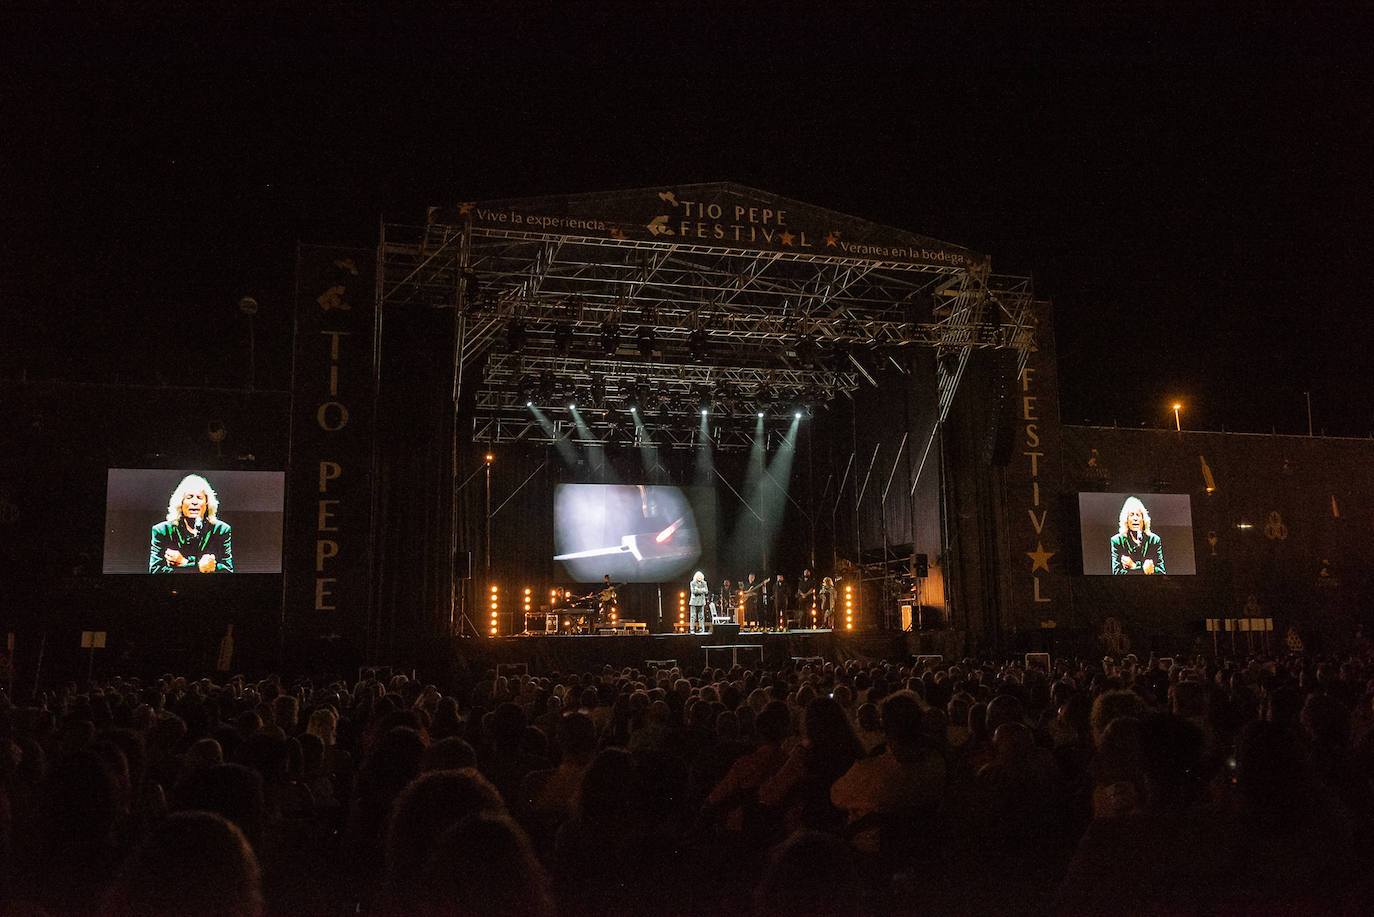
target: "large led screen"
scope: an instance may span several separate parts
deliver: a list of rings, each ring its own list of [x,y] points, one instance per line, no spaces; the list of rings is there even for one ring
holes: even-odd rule
[[[702,532],[712,524],[709,510],[682,488],[663,485],[564,484],[557,487],[554,496],[554,560],[561,565],[564,576],[573,581],[592,582],[608,574],[614,582],[658,583],[690,576],[703,557],[710,536]]]
[[[285,472],[201,471],[190,469],[108,469],[106,523],[102,571],[107,574],[220,575],[234,573],[281,573]]]
[[[1085,493],[1079,493],[1080,525],[1084,575],[1191,575],[1196,574],[1190,496],[1186,494]]]

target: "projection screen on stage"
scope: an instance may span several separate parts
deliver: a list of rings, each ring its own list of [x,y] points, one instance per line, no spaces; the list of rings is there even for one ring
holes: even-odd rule
[[[608,574],[615,582],[664,582],[689,576],[703,558],[704,540],[698,517],[699,511],[684,488],[663,485],[559,484],[554,495],[554,558],[569,580],[588,583]]]

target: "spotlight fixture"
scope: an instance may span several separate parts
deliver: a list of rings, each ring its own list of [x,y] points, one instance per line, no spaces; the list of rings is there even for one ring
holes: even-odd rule
[[[637,347],[639,352],[642,357],[648,358],[652,357],[656,344],[656,338],[654,330],[651,326],[642,326],[638,329],[637,336]]]
[[[688,350],[694,362],[703,363],[707,361],[708,355],[708,339],[706,329],[698,328],[689,333],[688,339]]]
[[[619,326],[609,319],[602,322],[600,328],[600,345],[603,353],[607,355],[614,355],[618,349],[619,335]]]
[[[593,407],[600,408],[605,407],[607,395],[607,386],[604,377],[597,375],[592,378],[589,390],[589,402]]]
[[[696,389],[696,406],[700,413],[704,415],[708,413],[712,406],[712,397],[710,393],[703,385]]]
[[[560,355],[567,356],[571,349],[573,338],[573,334],[572,327],[568,325],[558,325],[555,329],[553,334],[555,347],[557,351]]]

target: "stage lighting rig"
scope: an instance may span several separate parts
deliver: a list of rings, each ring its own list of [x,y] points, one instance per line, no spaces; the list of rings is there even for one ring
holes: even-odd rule
[[[703,386],[696,388],[695,399],[695,406],[698,411],[703,414],[708,413],[713,405],[711,393]]]
[[[601,323],[599,336],[601,349],[605,355],[614,355],[618,349],[619,339],[619,325],[610,320],[606,320]]]
[[[553,336],[555,348],[558,353],[563,356],[567,356],[571,350],[573,339],[573,328],[569,325],[560,324],[554,329]]]
[[[688,334],[688,350],[694,362],[699,363],[707,362],[709,355],[709,344],[707,332],[704,328],[697,328]]]
[[[639,328],[637,334],[637,347],[641,356],[647,359],[653,356],[656,345],[656,337],[653,327],[645,325]]]

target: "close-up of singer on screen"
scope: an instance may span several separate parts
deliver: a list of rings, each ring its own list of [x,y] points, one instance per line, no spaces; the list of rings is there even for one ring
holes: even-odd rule
[[[148,569],[150,573],[200,572],[233,572],[231,526],[218,519],[219,501],[215,491],[204,477],[192,473],[184,478],[170,496],[165,520],[152,527]]]

